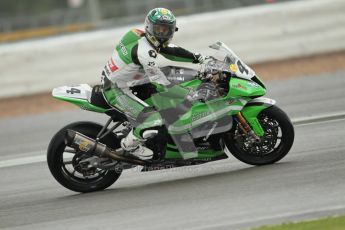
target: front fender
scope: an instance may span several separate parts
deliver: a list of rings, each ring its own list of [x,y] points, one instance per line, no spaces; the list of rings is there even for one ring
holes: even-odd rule
[[[252,128],[255,134],[259,136],[263,136],[264,135],[264,131],[260,123],[257,118],[261,111],[268,108],[272,106],[277,102],[273,99],[262,97],[258,98],[256,98],[250,101],[246,104],[241,112],[242,114],[245,118]]]

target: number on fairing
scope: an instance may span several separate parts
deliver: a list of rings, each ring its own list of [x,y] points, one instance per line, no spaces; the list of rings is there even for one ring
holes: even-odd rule
[[[247,75],[249,74],[249,70],[245,68],[241,62],[241,60],[240,62],[238,59],[237,64],[239,68],[239,70],[243,75],[244,71]]]
[[[66,90],[66,93],[73,94],[80,94],[81,92],[79,89],[75,88],[71,88],[70,90]]]

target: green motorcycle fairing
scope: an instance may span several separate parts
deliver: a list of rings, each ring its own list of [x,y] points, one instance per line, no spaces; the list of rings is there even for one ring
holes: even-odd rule
[[[229,82],[229,91],[226,96],[202,103],[203,102],[197,102],[184,114],[174,124],[170,126],[168,130],[170,134],[180,134],[191,130],[201,125],[207,121],[215,121],[225,116],[232,116],[241,111],[243,115],[258,136],[263,136],[264,132],[257,118],[258,114],[263,110],[274,104],[274,100],[263,98],[259,98],[251,99],[251,97],[258,97],[264,95],[266,91],[264,88],[252,81],[240,78],[232,77]],[[94,105],[89,102],[92,88],[85,84],[76,86],[70,87],[66,86],[57,88],[53,90],[53,97],[57,99],[72,103],[83,109],[96,112],[103,113],[108,110]],[[196,90],[203,82],[198,79],[189,81],[179,84],[187,89],[179,97],[171,98],[164,97],[164,93],[154,95],[146,101],[149,105],[153,105],[159,109],[171,108],[183,102],[185,96],[191,89]],[[215,157],[223,155],[224,151],[200,150],[197,159],[202,159]],[[166,152],[166,159],[182,159],[181,155],[178,151],[176,146],[170,145]],[[162,121],[159,117],[153,116],[147,118],[147,127],[163,125]],[[157,85],[157,89],[160,91],[164,89]]]
[[[266,92],[264,84],[251,68],[244,63],[231,49],[221,42],[217,42],[209,46],[209,47],[226,55],[224,60],[211,59],[209,62],[205,62],[205,66],[204,70],[216,70],[220,73],[226,73],[229,77],[228,82],[228,92],[225,96],[208,101],[204,103],[200,102],[195,102],[191,108],[187,108],[185,113],[176,121],[171,126],[168,130],[170,134],[177,134],[190,131],[194,129],[202,126],[205,121],[215,121],[218,119],[230,117],[232,121],[237,113],[240,111],[257,136],[264,136],[264,131],[257,117],[261,112],[275,103],[275,101],[267,98],[262,97]],[[187,90],[177,90],[171,94],[168,93],[164,94],[164,87],[156,84],[156,89],[162,95],[153,95],[145,101],[148,105],[154,106],[161,110],[169,108],[173,108],[181,104],[189,90],[197,90],[202,83],[203,82],[198,79],[178,83]],[[53,94],[55,98],[73,103],[80,107],[91,111],[103,113],[108,110],[98,107],[89,103],[92,90],[90,86],[84,84],[72,87],[61,87],[54,89]],[[182,159],[181,155],[178,151],[176,146],[168,143],[165,157],[171,159]],[[220,155],[224,155],[224,151],[214,151],[210,149],[204,150],[204,149],[199,150],[198,159],[211,157],[212,158]],[[156,125],[163,125],[162,117],[157,114],[147,118],[144,123],[148,127]],[[180,75],[189,71],[177,71]]]
[[[169,134],[178,134],[190,131],[207,121],[215,121],[225,116],[231,116],[236,114],[241,111],[243,115],[253,129],[254,133],[259,136],[263,136],[264,132],[257,118],[258,114],[263,110],[273,105],[276,101],[266,98],[260,97],[266,93],[265,88],[253,81],[234,77],[229,80],[229,92],[225,97],[212,100],[205,103],[196,103],[183,115],[174,124],[169,127]],[[179,98],[164,98],[157,94],[154,99],[150,98],[149,102],[157,108],[161,108],[174,107],[182,102],[185,95],[183,95]],[[176,146],[172,145],[167,149],[166,158],[182,158]],[[203,81],[197,80],[192,80],[179,85],[196,90]],[[218,156],[222,154],[222,152],[217,153],[208,151],[200,151],[198,158],[206,158],[212,156]],[[252,99],[252,97],[259,97],[259,98]]]
[[[229,96],[232,97],[245,97],[243,98],[250,97],[258,97],[262,96],[266,94],[266,89],[261,86],[255,82],[250,80],[238,78],[236,77],[232,77],[230,81],[229,90]]]
[[[253,129],[255,134],[259,136],[263,136],[264,132],[257,118],[258,114],[263,110],[273,105],[276,101],[265,98],[259,98],[266,94],[266,88],[260,86],[264,84],[260,81],[261,85],[260,85],[253,81],[235,77],[231,77],[229,84],[229,92],[225,97],[212,100],[205,103],[196,103],[169,128],[169,134],[177,134],[186,132],[202,124],[207,121],[214,121],[228,115],[234,115],[241,111],[246,119]],[[185,95],[182,95],[182,97],[177,99],[160,98],[157,96],[158,99],[152,104],[158,108],[166,108],[169,103],[169,107],[173,107],[182,102]],[[197,80],[193,80],[180,84],[182,86],[196,90],[203,81]],[[255,100],[251,98],[256,97]]]
[[[168,130],[171,135],[185,133],[199,126],[208,121],[215,121],[225,116],[229,115],[233,115],[239,112],[243,107],[247,101],[245,100],[241,100],[231,97],[231,99],[227,96],[225,97],[219,98],[209,101],[205,103],[199,102],[194,103],[192,107],[176,121],[176,122],[169,126]],[[158,110],[162,110],[175,107],[183,102],[186,95],[189,91],[187,89],[185,92],[181,92],[181,96],[175,98],[169,97],[165,97],[165,92],[153,95],[150,101],[154,107]],[[189,88],[195,90],[199,87],[202,82],[201,80],[196,79],[194,80],[185,82],[179,85],[185,88]],[[159,88],[158,90],[164,90]]]

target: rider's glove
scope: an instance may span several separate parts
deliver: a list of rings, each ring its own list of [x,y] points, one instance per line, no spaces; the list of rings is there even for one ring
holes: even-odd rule
[[[199,53],[194,53],[194,57],[195,61],[194,59],[193,63],[197,63],[202,64],[205,62],[206,57],[202,55]]]

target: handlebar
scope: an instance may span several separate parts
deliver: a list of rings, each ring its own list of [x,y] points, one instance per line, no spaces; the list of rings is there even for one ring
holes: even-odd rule
[[[205,62],[201,64],[201,68],[199,72],[199,79],[203,81],[206,81],[211,79],[215,77],[216,75],[221,81],[222,79],[224,74],[222,73],[226,72],[230,74],[232,74],[229,70],[228,65],[225,61],[221,61],[217,59],[212,56],[207,56],[207,58],[205,58]]]

